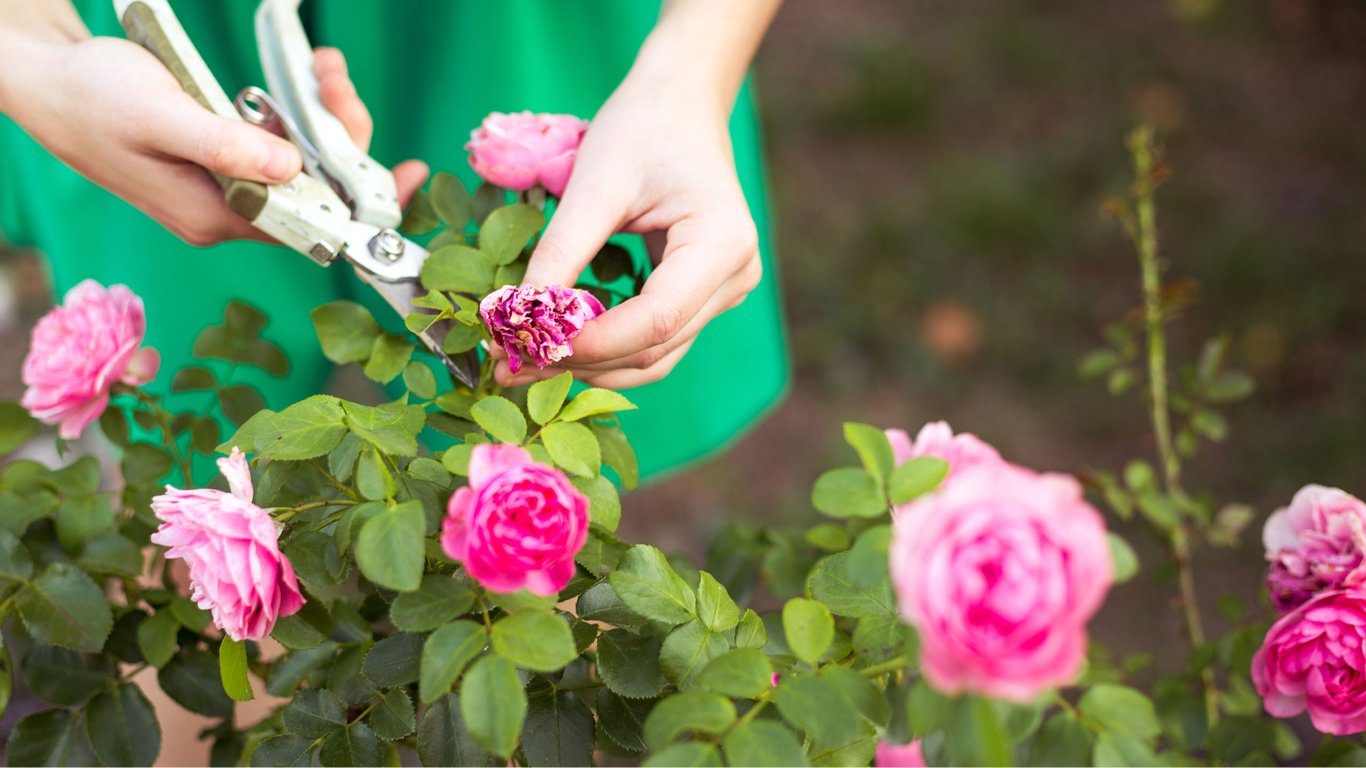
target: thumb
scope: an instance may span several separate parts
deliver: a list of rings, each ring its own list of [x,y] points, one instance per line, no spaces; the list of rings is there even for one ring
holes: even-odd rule
[[[590,195],[584,186],[577,187],[577,195],[572,185],[558,206],[550,223],[529,260],[524,283],[541,287],[552,285],[572,286],[609,237],[618,230],[621,220],[621,210],[610,195]]]
[[[290,142],[262,128],[238,119],[221,117],[206,109],[191,97],[181,93],[182,98],[168,100],[168,112],[159,120],[151,121],[152,129],[146,141],[151,149],[195,164],[228,177],[266,183],[279,183],[294,177],[302,169],[302,158],[297,148]]]

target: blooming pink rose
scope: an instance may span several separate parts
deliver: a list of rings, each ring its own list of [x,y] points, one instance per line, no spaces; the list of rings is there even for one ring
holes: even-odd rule
[[[507,114],[495,112],[486,117],[480,127],[473,131],[465,149],[470,152],[470,164],[485,181],[506,189],[526,190],[539,183],[550,195],[560,196],[566,187],[580,143],[590,123],[571,115],[555,114],[535,114],[525,111],[520,113]]]
[[[891,576],[903,618],[920,630],[922,666],[929,682],[945,693],[971,692],[1018,702],[1030,701],[1047,688],[1071,681],[1080,669],[1086,646],[1085,623],[1099,607],[1113,577],[1105,528],[1100,514],[1084,500],[1080,484],[1072,476],[1039,473],[1003,463],[971,466],[956,474],[954,482],[911,502],[895,520],[890,551]]]
[[[926,763],[923,757],[920,739],[916,739],[903,746],[880,740],[876,748],[874,764],[878,768],[926,768]]]
[[[1325,591],[1279,619],[1271,628],[1252,662],[1252,679],[1268,713],[1283,718],[1296,716],[1307,708],[1315,728],[1324,733],[1342,736],[1366,731],[1366,627],[1366,595],[1357,590]]]
[[[556,595],[575,574],[574,557],[586,543],[589,525],[588,500],[558,469],[534,462],[528,452],[519,446],[483,444],[474,447],[469,464],[469,486],[458,489],[450,500],[442,534],[442,548],[453,559],[464,564],[466,571],[489,591],[505,593],[524,588],[540,596]]]
[[[927,456],[941,458],[949,464],[949,476],[973,466],[984,464],[991,465],[1005,463],[995,448],[970,433],[955,434],[944,420],[925,424],[913,441],[904,430],[888,428],[885,432],[892,446],[896,465],[913,458]]]
[[[493,340],[508,353],[510,370],[515,373],[520,370],[523,353],[541,369],[574,354],[570,341],[580,333],[587,322],[605,311],[601,302],[588,292],[554,285],[544,288],[507,285],[486,296],[480,303],[480,314],[493,336]]]
[[[189,569],[192,590],[191,597],[200,607],[210,611],[215,625],[235,640],[260,640],[270,633],[278,618],[298,611],[304,602],[290,561],[279,551],[277,525],[268,513],[251,502],[253,490],[249,467],[241,451],[235,448],[230,456],[216,462],[230,485],[231,493],[211,489],[181,490],[167,486],[167,492],[152,499],[152,510],[163,523],[151,537],[151,542],[167,547],[166,559],[183,558]]]
[[[1366,582],[1366,567],[1362,564],[1366,551],[1366,503],[1343,491],[1318,485],[1307,485],[1295,494],[1289,506],[1278,509],[1267,520],[1263,532],[1267,560],[1271,563],[1267,580],[1272,599],[1281,612],[1291,611],[1321,591]]]
[[[22,365],[22,378],[27,388],[20,402],[34,417],[47,424],[59,424],[60,437],[75,440],[87,425],[99,418],[108,405],[111,387],[120,382],[135,386],[151,381],[160,366],[156,349],[139,347],[145,336],[145,318],[142,300],[122,284],[107,289],[91,279],[72,287],[61,304],[39,320],[33,331],[29,353]]]

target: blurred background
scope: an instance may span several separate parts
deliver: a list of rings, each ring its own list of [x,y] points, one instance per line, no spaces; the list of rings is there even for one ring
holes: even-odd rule
[[[1124,192],[1131,173],[1122,138],[1138,122],[1155,126],[1174,172],[1159,193],[1159,225],[1169,278],[1194,278],[1200,299],[1175,326],[1174,357],[1191,361],[1205,338],[1227,331],[1234,362],[1256,378],[1256,394],[1230,410],[1226,443],[1204,448],[1188,469],[1190,488],[1258,510],[1239,548],[1201,554],[1195,572],[1203,593],[1257,597],[1261,575],[1260,522],[1308,481],[1366,493],[1366,81],[1366,4],[1356,0],[1039,0],[1024,2],[870,0],[787,0],[757,62],[795,373],[791,394],[771,416],[724,455],[627,497],[624,536],[701,553],[710,534],[728,520],[800,524],[814,520],[808,489],[821,470],[856,461],[841,439],[842,420],[915,430],[939,418],[994,443],[1008,458],[1046,470],[1119,469],[1129,458],[1153,456],[1145,411],[1135,393],[1113,398],[1101,382],[1078,380],[1077,361],[1103,342],[1101,328],[1139,305],[1138,264],[1118,224],[1099,214],[1103,198]],[[39,254],[0,247],[0,399],[16,399],[29,327],[52,301]],[[1122,651],[1180,638],[1169,585],[1153,586],[1153,566],[1137,582],[1117,589],[1098,623],[1098,634]],[[1156,546],[1137,528],[1122,528],[1145,556],[1157,555]]]

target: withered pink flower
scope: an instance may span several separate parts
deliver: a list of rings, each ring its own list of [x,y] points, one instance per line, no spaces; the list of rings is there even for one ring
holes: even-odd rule
[[[191,598],[201,607],[210,611],[215,625],[235,640],[260,640],[270,633],[278,618],[298,612],[304,602],[291,564],[278,547],[278,528],[269,513],[252,503],[253,490],[249,467],[241,451],[235,448],[230,456],[216,462],[230,485],[231,493],[210,489],[179,490],[168,486],[165,494],[153,498],[152,510],[163,523],[150,541],[167,548],[166,559],[182,558],[188,566],[192,588]]]
[[[1366,552],[1366,504],[1342,490],[1311,484],[1297,492],[1288,506],[1278,509],[1268,519],[1262,532],[1269,567],[1267,582],[1273,601],[1281,612],[1292,610],[1322,591],[1366,582],[1366,566],[1362,563]]]
[[[536,114],[526,111],[519,113],[491,113],[473,133],[465,148],[470,152],[469,163],[484,181],[503,188],[524,191],[539,183],[551,195],[560,196],[566,187],[580,143],[590,123],[572,115],[554,114]]]
[[[22,379],[27,388],[20,403],[40,422],[59,425],[60,437],[73,440],[106,409],[113,385],[120,383],[137,386],[152,380],[159,367],[160,357],[154,348],[139,348],[145,336],[146,323],[142,300],[126,286],[115,285],[107,289],[94,280],[85,280],[71,289],[62,303],[40,319],[33,330],[29,354],[22,364]]]
[[[570,356],[574,353],[570,343],[582,330],[587,322],[605,311],[603,305],[589,292],[554,285],[543,288],[507,285],[487,295],[480,303],[480,314],[493,336],[493,341],[507,351],[511,372],[520,371],[523,353],[541,369]]]

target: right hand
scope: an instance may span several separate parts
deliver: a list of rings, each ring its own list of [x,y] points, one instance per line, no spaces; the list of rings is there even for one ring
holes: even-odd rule
[[[218,117],[187,94],[161,62],[139,45],[119,38],[96,37],[69,44],[34,46],[21,71],[10,70],[16,79],[6,83],[4,110],[39,143],[79,173],[143,211],[189,244],[203,246],[234,239],[271,240],[228,207],[220,189],[203,168],[234,178],[272,184],[286,182],[300,172],[302,159],[294,144],[246,121]],[[357,145],[366,150],[372,134],[371,118],[349,78],[343,56],[334,48],[314,51],[323,104],[341,120]],[[401,205],[405,205],[427,177],[427,167],[419,161],[407,161],[394,169]]]

